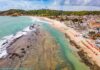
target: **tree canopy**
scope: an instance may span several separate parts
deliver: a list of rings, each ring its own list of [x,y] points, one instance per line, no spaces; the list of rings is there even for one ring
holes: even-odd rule
[[[31,15],[44,16],[54,16],[67,15],[76,15],[80,16],[85,15],[100,15],[100,11],[69,11],[55,10],[44,9],[36,10],[30,10],[26,11],[26,10],[15,9],[11,9],[6,11],[1,11],[0,14],[1,15],[5,13],[7,14],[5,15],[9,15],[15,13],[19,13],[25,15]]]

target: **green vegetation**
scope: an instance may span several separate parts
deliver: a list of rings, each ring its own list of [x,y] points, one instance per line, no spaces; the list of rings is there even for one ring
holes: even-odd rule
[[[66,15],[80,15],[78,16],[87,15],[100,15],[100,11],[64,11],[58,10],[60,11],[56,10],[43,9],[39,10],[30,10],[28,11],[16,9],[11,9],[6,11],[2,11],[1,10],[0,15],[6,14],[4,15],[10,15],[14,13],[16,13],[26,15],[31,15],[44,16],[53,16]]]

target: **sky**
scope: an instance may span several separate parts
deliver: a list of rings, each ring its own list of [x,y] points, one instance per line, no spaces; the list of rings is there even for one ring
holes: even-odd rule
[[[30,10],[39,9],[48,9],[61,10],[72,11],[87,10],[100,10],[100,0],[0,0],[0,10],[16,9],[18,9]]]

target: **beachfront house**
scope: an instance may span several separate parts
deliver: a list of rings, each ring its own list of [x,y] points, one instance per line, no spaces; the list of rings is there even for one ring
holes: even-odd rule
[[[90,29],[94,29],[96,33],[100,33],[100,22],[98,22],[93,20],[88,23]]]
[[[100,38],[99,38],[95,40],[96,46],[100,48]]]

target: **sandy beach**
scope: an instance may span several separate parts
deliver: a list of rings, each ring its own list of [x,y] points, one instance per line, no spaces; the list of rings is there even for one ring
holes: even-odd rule
[[[8,54],[4,57],[6,58],[1,58],[0,63],[0,68],[14,68],[15,70],[22,67],[31,68],[37,70],[54,70],[59,68],[63,70],[70,70],[72,69],[69,69],[73,67],[73,66],[69,66],[68,62],[69,63],[73,63],[74,67],[72,70],[80,70],[82,66],[84,68],[81,70],[89,70],[87,69],[94,70],[98,70],[100,67],[100,52],[97,48],[96,49],[94,44],[92,44],[91,40],[83,38],[78,32],[69,27],[68,27],[63,23],[58,21],[43,17],[29,17],[34,21],[32,22],[37,21],[44,22],[42,23],[39,24],[35,22],[35,23],[19,32],[16,33],[16,35],[8,37],[4,37],[10,40],[11,41],[13,41],[6,44],[11,45],[5,49],[7,53]],[[65,39],[69,39],[69,42],[65,41]],[[72,49],[74,53],[68,51]],[[91,65],[91,67],[85,64],[87,63]],[[45,21],[45,23],[44,28],[41,24],[44,24]],[[71,47],[72,45],[71,44],[75,44],[73,46],[73,48]],[[45,27],[46,23],[48,26]],[[66,61],[68,60],[72,62],[70,62]],[[68,45],[69,43],[71,46],[69,46]],[[30,29],[32,26],[32,30]],[[84,60],[85,58],[85,61],[81,61]],[[77,49],[77,51],[74,50]],[[77,56],[75,55],[76,53],[77,55]],[[50,31],[47,30],[49,29]],[[69,47],[69,49],[67,48]],[[92,68],[94,69],[91,69]]]
[[[13,44],[9,46],[11,47],[7,47],[7,51],[8,55],[7,54],[6,58],[0,60],[0,68],[3,69],[10,69],[17,70],[17,69],[19,70],[21,68],[25,70],[31,70],[29,69],[34,70],[54,70],[56,69],[58,64],[60,65],[61,69],[69,70],[64,60],[64,58],[63,60],[60,56],[59,58],[60,54],[58,54],[60,47],[53,38],[50,34],[41,27],[38,25],[34,28],[37,28],[36,32],[32,31],[33,32],[28,32],[27,34],[16,40],[16,42],[12,43]]]
[[[69,39],[75,43],[80,49],[81,50],[85,52],[88,58],[90,58],[90,61],[94,63],[92,64],[95,64],[99,66],[100,68],[100,50],[99,50],[94,47],[97,47],[93,44],[92,43],[89,39],[83,38],[79,33],[72,29],[73,28],[68,27],[62,23],[58,21],[43,17],[37,17],[42,20],[48,21],[50,25],[51,25],[55,28],[66,34],[69,38]]]

